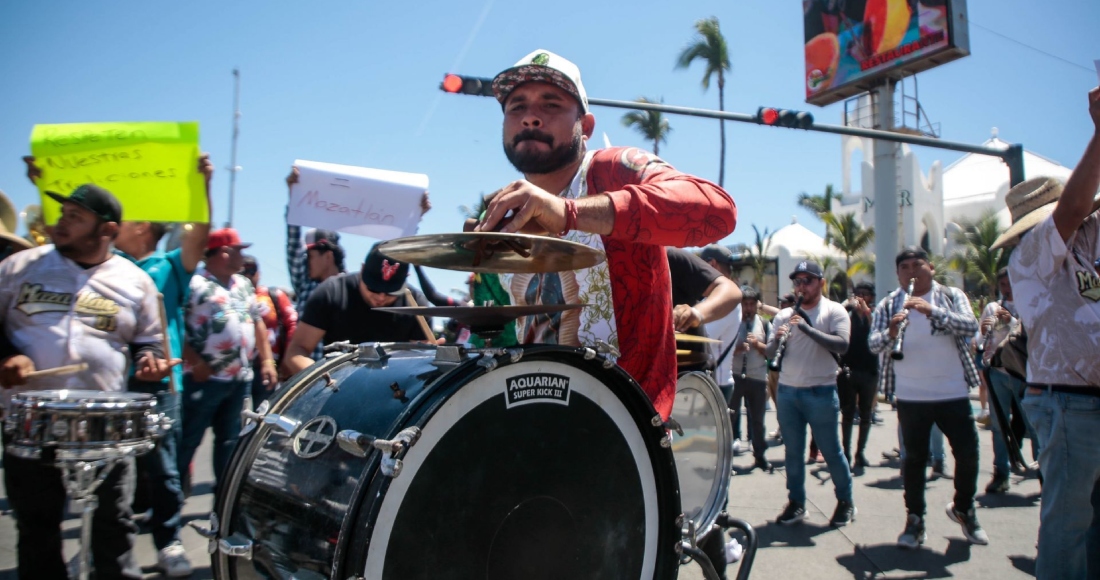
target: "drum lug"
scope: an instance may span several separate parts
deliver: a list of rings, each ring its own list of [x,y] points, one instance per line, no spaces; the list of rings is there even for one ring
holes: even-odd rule
[[[671,448],[671,437],[668,435],[666,435],[661,438],[659,443],[662,448]]]
[[[421,434],[419,427],[409,427],[401,431],[391,440],[380,439],[352,430],[342,430],[337,435],[337,442],[341,449],[358,457],[365,457],[371,449],[376,449],[386,454],[382,459],[380,468],[384,475],[391,477],[396,477],[400,474],[402,467],[402,461],[396,458],[417,442]]]
[[[282,435],[291,436],[295,434],[301,425],[300,421],[272,413],[267,413],[267,400],[259,407],[258,412],[245,409],[241,411],[241,417],[244,424],[242,428],[242,435],[250,432],[261,422],[272,427],[275,431],[280,431]]]
[[[491,356],[484,356],[477,362],[478,366],[484,367],[488,373],[496,369],[499,364],[495,357]]]
[[[378,362],[386,360],[389,356],[382,345],[378,343],[363,343],[358,346],[358,363],[362,364],[369,362]]]
[[[208,540],[208,552],[213,554],[216,549],[215,543],[219,529],[219,520],[216,512],[211,512],[209,522],[209,527],[203,526],[197,521],[192,521],[187,524],[200,535]]]
[[[441,345],[436,348],[436,352],[433,364],[437,366],[452,366],[460,364],[464,361],[464,357],[461,346],[453,345]]]
[[[235,534],[231,536],[217,541],[217,551],[228,557],[241,557],[251,561],[253,555],[253,542],[238,534]]]
[[[619,358],[621,355],[620,351],[614,346],[601,339],[597,339],[596,344],[596,351],[601,354],[608,355],[615,358]]]

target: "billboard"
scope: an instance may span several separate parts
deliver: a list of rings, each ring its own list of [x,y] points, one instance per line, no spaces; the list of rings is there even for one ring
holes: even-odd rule
[[[900,78],[925,70],[970,54],[965,0],[803,0],[804,13],[806,101],[811,104],[824,106],[869,90],[885,78]]]

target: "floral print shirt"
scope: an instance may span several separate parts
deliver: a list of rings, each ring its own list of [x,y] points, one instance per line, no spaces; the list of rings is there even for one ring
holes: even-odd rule
[[[210,381],[249,381],[253,379],[252,361],[256,355],[255,322],[263,318],[253,285],[244,276],[233,274],[228,286],[224,286],[204,268],[200,268],[190,280],[190,297],[185,308],[186,340],[188,345],[206,361],[213,371]],[[184,372],[190,374],[191,368],[185,365]]]

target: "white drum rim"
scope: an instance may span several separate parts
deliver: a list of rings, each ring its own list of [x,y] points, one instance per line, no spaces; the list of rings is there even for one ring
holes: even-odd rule
[[[707,374],[698,371],[684,372],[678,377],[676,394],[689,389],[700,394],[711,405],[712,415],[717,419],[716,434],[718,440],[715,470],[715,479],[702,510],[699,520],[695,522],[697,538],[707,533],[715,522],[729,493],[730,477],[733,462],[732,449],[727,445],[722,445],[722,441],[732,441],[733,433],[728,408],[718,386]],[[676,412],[675,406],[670,417],[675,418]],[[683,488],[681,483],[681,503],[683,504]],[[679,460],[675,463],[679,468]]]

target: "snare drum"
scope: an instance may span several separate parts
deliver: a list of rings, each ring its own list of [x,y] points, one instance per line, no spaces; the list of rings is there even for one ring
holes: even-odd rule
[[[725,505],[728,494],[732,464],[732,427],[727,406],[718,387],[708,375],[700,372],[688,372],[680,375],[677,382],[677,391],[671,417],[678,425],[679,430],[674,433],[672,448],[675,457],[683,510],[686,519],[693,522],[697,537],[708,532]]]
[[[13,393],[8,414],[4,421],[4,431],[11,438],[6,450],[18,458],[39,459],[54,463],[83,461],[88,462],[143,454],[153,449],[156,439],[162,432],[161,415],[155,413],[156,400],[152,395],[128,392],[111,392],[84,390],[45,390]]]
[[[316,364],[285,383],[237,446],[215,504],[213,572],[216,578],[361,578],[399,580],[482,577],[496,580],[513,578],[664,579],[677,577],[680,503],[673,456],[661,421],[639,386],[610,360],[590,349],[538,346],[468,351],[449,346],[371,344]]]

